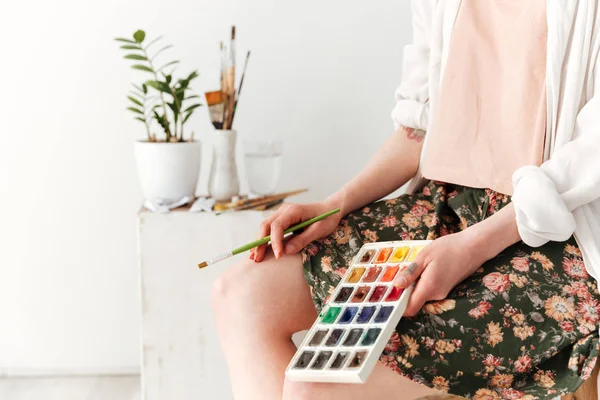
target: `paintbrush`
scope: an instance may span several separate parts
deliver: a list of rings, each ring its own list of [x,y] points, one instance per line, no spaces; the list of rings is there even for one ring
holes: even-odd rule
[[[226,59],[224,45],[222,40],[220,43],[220,55],[221,71],[220,81],[222,97],[222,100],[224,104],[220,122],[221,130],[225,122],[226,104],[225,92],[226,86],[225,72],[226,66]]]
[[[224,46],[223,41],[220,41],[220,54],[219,52],[220,58],[220,79],[221,91],[225,90],[224,89],[225,69],[225,65]]]
[[[298,190],[280,193],[279,194],[267,195],[255,198],[248,198],[240,200],[233,202],[223,203],[219,203],[215,204],[214,210],[217,211],[232,210],[236,210],[240,207],[245,206],[267,200],[272,201],[282,199],[305,192],[309,189],[301,189]]]
[[[239,86],[234,104],[232,122],[233,124],[233,119],[235,116],[239,99],[243,86],[244,80],[246,73],[249,59],[251,52],[249,51],[248,50],[243,69]]]
[[[260,239],[259,239],[225,253],[219,255],[207,261],[198,264],[198,268],[201,269],[218,262],[244,252],[261,245],[269,243],[271,239],[270,235]],[[341,211],[339,209],[335,209],[291,227],[284,231],[284,235],[296,231],[314,223],[322,220]]]
[[[284,198],[268,198],[259,201],[253,202],[249,202],[241,205],[226,209],[222,211],[216,213],[215,215],[219,215],[232,212],[253,209],[256,207],[262,206],[267,204],[271,204],[275,202],[280,202],[284,201]]]
[[[233,25],[231,33],[231,40],[229,48],[228,66],[227,81],[227,96],[228,101],[227,106],[227,121],[225,125],[225,129],[231,129],[232,127],[234,109],[235,99],[235,82],[236,60],[236,29]]]
[[[274,202],[259,206],[255,206],[252,208],[250,209],[257,211],[259,211],[268,210],[280,205],[283,204],[284,200],[276,200]]]
[[[214,91],[212,92],[206,92],[205,97],[207,102],[210,118],[213,125],[217,130],[222,129],[223,125],[223,116],[224,110],[223,91]]]
[[[282,199],[278,200],[266,202],[259,204],[250,204],[239,208],[235,210],[237,211],[249,210],[258,211],[263,211],[274,207],[283,203],[284,201],[285,200]],[[220,213],[216,215],[223,214],[221,213]]]

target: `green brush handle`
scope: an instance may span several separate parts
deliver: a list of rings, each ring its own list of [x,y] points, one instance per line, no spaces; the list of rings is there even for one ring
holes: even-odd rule
[[[338,208],[308,220],[296,225],[289,228],[284,231],[284,235],[295,231],[322,220],[341,211]],[[271,236],[266,236],[266,237],[259,239],[237,248],[232,251],[232,255],[236,255],[242,253],[251,249],[267,243],[271,240]]]

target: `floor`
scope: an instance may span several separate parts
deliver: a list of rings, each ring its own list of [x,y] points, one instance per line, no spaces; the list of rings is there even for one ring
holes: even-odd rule
[[[6,378],[0,379],[0,400],[141,400],[139,387],[140,383],[139,376],[130,376],[108,377],[79,377],[57,378]]]

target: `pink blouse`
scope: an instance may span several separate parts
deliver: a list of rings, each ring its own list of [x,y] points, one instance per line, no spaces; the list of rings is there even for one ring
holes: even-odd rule
[[[447,62],[442,79],[439,98],[437,103],[423,156],[423,174],[426,178],[478,188],[488,188],[506,194],[513,193],[511,178],[514,170],[526,165],[540,165],[542,161],[546,123],[546,91],[545,87],[547,22],[546,17],[546,0],[462,0],[461,5],[452,34]]]

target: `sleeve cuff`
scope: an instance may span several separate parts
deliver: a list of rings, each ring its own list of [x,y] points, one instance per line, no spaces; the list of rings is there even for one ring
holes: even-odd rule
[[[576,226],[575,220],[572,214],[568,209],[554,183],[538,166],[526,166],[516,170],[512,177],[514,191],[512,202],[515,208],[517,227],[522,240],[529,246],[538,247],[550,241],[567,241],[572,235]]]
[[[416,129],[427,130],[427,126],[429,117],[429,103],[424,104],[417,101],[409,100],[399,100],[391,113],[395,128],[397,130],[399,126],[404,126]]]

